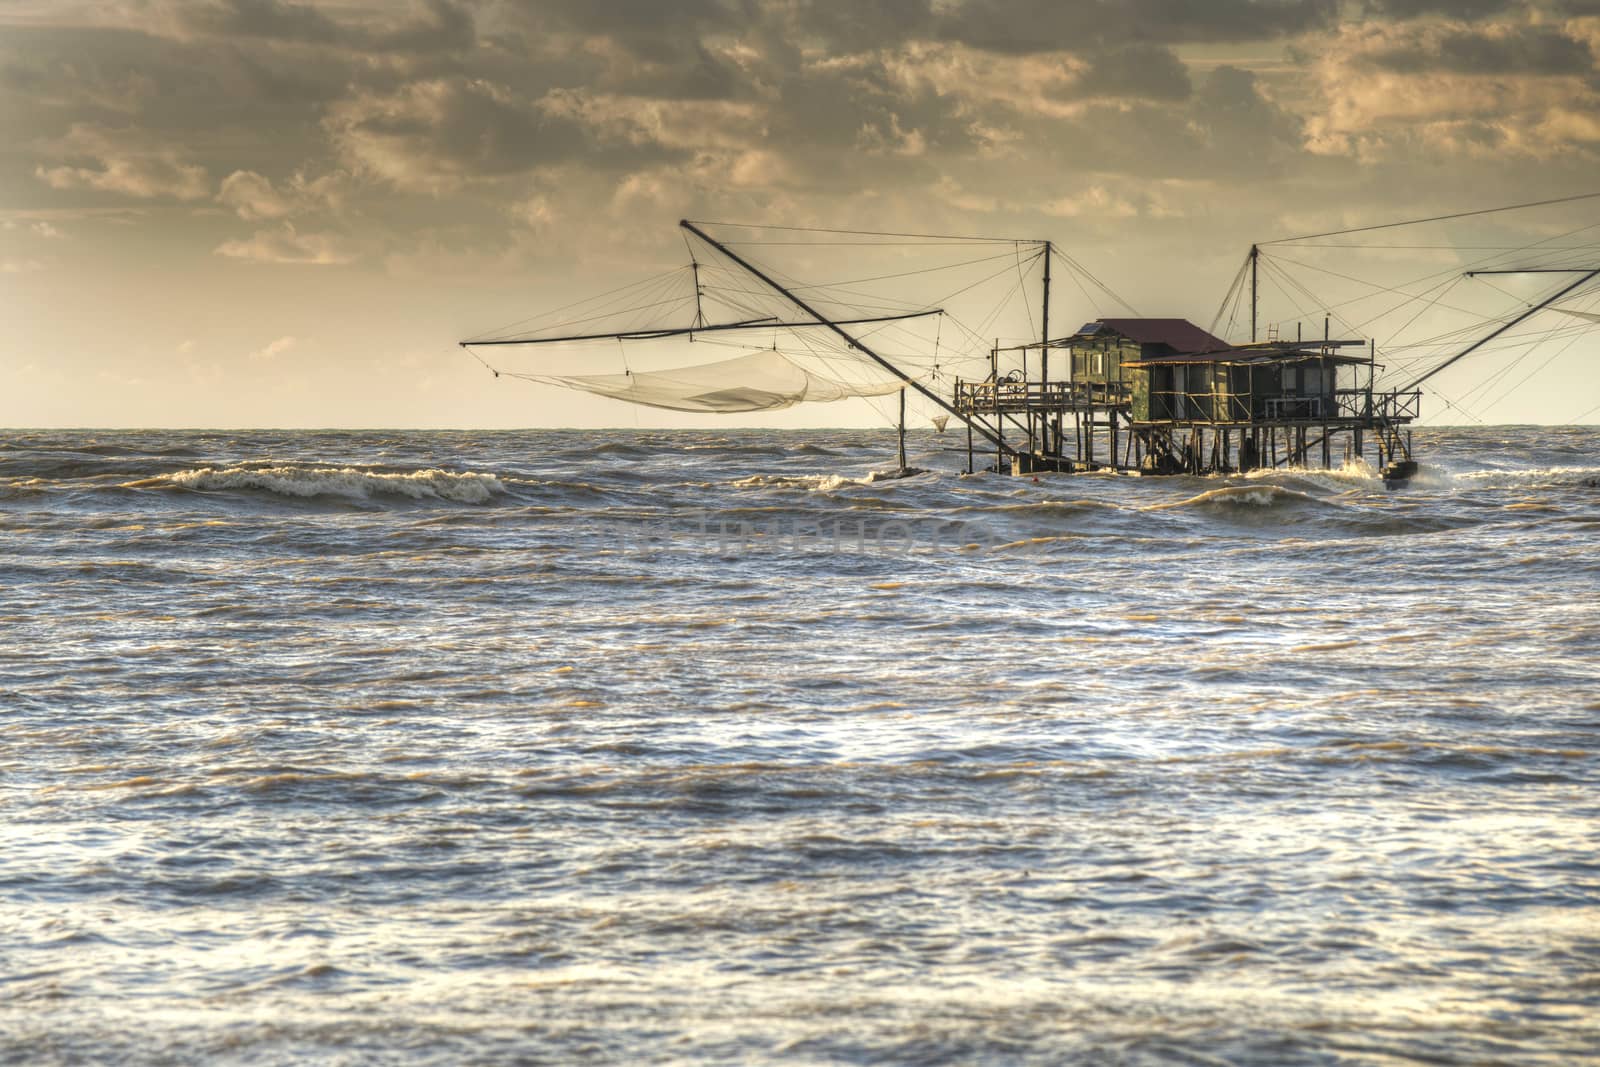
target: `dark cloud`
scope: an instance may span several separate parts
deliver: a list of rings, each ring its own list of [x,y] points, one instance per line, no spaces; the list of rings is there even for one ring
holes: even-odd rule
[[[859,148],[905,156],[938,151],[959,153],[974,145],[962,101],[926,86],[910,87],[896,81],[878,60],[865,60],[851,67],[813,67],[792,73],[783,80],[769,113],[771,133],[768,143],[790,146],[802,152],[812,150],[847,153]],[[838,167],[837,158],[825,165]]]
[[[471,48],[476,38],[474,19],[468,10],[448,0],[420,0],[407,17],[395,21],[386,13],[338,21],[313,6],[283,0],[210,0],[178,8],[179,25],[192,34],[232,40],[260,40],[376,52],[427,53],[460,51]]]
[[[792,34],[818,41],[833,53],[853,53],[898,45],[910,40],[928,38],[934,35],[935,19],[931,0],[803,0],[789,9],[786,26]]]
[[[589,66],[579,81],[593,90],[671,99],[718,100],[750,95],[750,79],[744,68],[728,60],[719,44],[738,38],[766,45],[775,38],[766,34],[768,23],[753,6],[747,11],[742,0],[684,0],[670,4],[637,0],[508,0],[492,20],[486,16],[483,24],[495,46],[543,67],[555,59],[571,67],[582,59]],[[769,49],[756,48],[756,56]]]
[[[1524,0],[1368,0],[1366,7],[1369,14],[1401,19],[1432,15],[1444,16],[1466,20],[1482,18],[1508,11],[1525,9]]]
[[[637,57],[654,62],[671,62],[689,56],[704,35],[721,31],[731,33],[747,21],[747,14],[738,0],[590,0],[511,0],[507,12],[539,33],[573,32],[606,38],[630,50]]]
[[[1269,175],[1280,172],[1302,153],[1302,124],[1296,117],[1262,94],[1258,77],[1249,71],[1224,64],[1214,69],[1199,85],[1191,106],[1191,125],[1198,130],[1205,147],[1205,170],[1214,175],[1242,174]]]
[[[512,175],[577,159],[596,172],[649,165],[680,155],[653,142],[640,130],[602,131],[596,122],[586,120],[578,100],[530,100],[500,86],[477,80],[457,78],[411,83],[390,94],[362,93],[331,108],[324,123],[350,167],[405,190],[440,191],[463,181]]]
[[[413,85],[392,96],[368,96],[341,106],[330,117],[330,125],[342,142],[370,165],[382,158],[380,173],[403,179],[408,172],[420,176],[491,176],[526,170],[540,164],[560,162],[582,152],[587,144],[581,124],[567,117],[552,118],[521,101],[506,97],[480,82],[435,82]]]
[[[1525,26],[1511,32],[1492,35],[1466,32],[1447,33],[1411,48],[1397,48],[1374,53],[1367,58],[1374,66],[1401,73],[1422,73],[1434,71],[1467,74],[1502,75],[1512,74],[1545,75],[1589,74],[1594,70],[1595,58],[1588,43],[1567,36],[1557,29],[1545,26]]]
[[[179,40],[130,29],[105,27],[83,28],[41,26],[12,28],[0,37],[0,124],[13,139],[22,134],[30,140],[59,136],[75,124],[87,123],[111,127],[136,126],[158,140],[181,140],[197,153],[208,150],[282,152],[284,139],[314,129],[321,106],[346,92],[353,71],[346,61],[330,56],[290,57],[258,42]]]
[[[180,8],[179,23],[192,32],[214,36],[264,38],[278,40],[331,44],[343,37],[343,27],[314,7],[277,0],[217,0],[213,2]]]
[[[424,53],[465,51],[472,48],[476,40],[476,30],[473,17],[466,9],[446,0],[425,0],[416,16],[392,29],[372,33],[372,46],[381,51],[390,51]]]
[[[1180,0],[965,0],[938,19],[938,34],[945,39],[992,51],[1021,54],[1063,50],[1086,51],[1126,42],[1167,44],[1230,42],[1275,39],[1331,24],[1338,12],[1335,0],[1210,0],[1204,3]]]
[[[729,62],[696,43],[682,60],[664,64],[648,64],[640,66],[618,82],[615,87],[635,94],[665,99],[700,100],[725,100],[747,95],[748,86],[743,72]]]
[[[1152,45],[1133,45],[1123,48],[1093,53],[1086,57],[1091,65],[1083,77],[1073,85],[1071,95],[1129,98],[1153,100],[1182,100],[1190,97],[1192,86],[1187,67],[1169,48]]]

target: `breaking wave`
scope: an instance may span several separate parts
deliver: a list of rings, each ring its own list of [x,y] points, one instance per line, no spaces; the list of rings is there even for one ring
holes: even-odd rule
[[[351,500],[368,500],[377,497],[397,497],[415,500],[444,500],[458,503],[482,504],[507,490],[495,475],[427,469],[403,473],[382,473],[352,468],[277,466],[261,468],[237,467],[222,468],[204,467],[124,484],[128,488],[179,488],[203,491],[261,491],[287,497],[306,499],[330,497]]]
[[[1580,487],[1587,488],[1600,487],[1600,466],[1552,466],[1539,468],[1457,471],[1451,476],[1456,483],[1468,483],[1480,488]]]
[[[866,486],[882,478],[875,472],[866,476],[854,478],[841,475],[774,475],[758,474],[739,479],[730,484],[735,488],[766,488],[797,489],[815,492],[827,492],[848,486]]]
[[[1231,486],[1207,491],[1180,501],[1151,505],[1144,510],[1159,511],[1199,507],[1251,507],[1266,508],[1278,506],[1327,503],[1309,494],[1275,485],[1259,485]]]

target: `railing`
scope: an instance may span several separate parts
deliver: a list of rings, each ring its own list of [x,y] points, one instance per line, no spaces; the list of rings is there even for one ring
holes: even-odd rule
[[[1029,409],[1085,406],[1122,402],[1128,398],[1129,388],[1119,383],[996,381],[978,382],[957,382],[955,397],[958,409],[980,413],[987,411],[1013,411]]]
[[[1292,395],[1266,398],[1265,403],[1266,416],[1268,420],[1311,419],[1322,418],[1324,409],[1323,396],[1319,395],[1299,396]]]
[[[1372,395],[1380,417],[1391,422],[1406,421],[1420,417],[1420,391],[1396,392],[1376,393]]]
[[[1420,417],[1420,391],[1400,392],[1376,392],[1358,389],[1337,390],[1335,396],[1336,416],[1342,418],[1361,418],[1391,421],[1406,421]]]
[[[1202,393],[1172,390],[1157,390],[1150,393],[1149,415],[1152,421],[1241,422],[1253,421],[1249,394],[1239,394],[1214,392]],[[1181,415],[1177,401],[1180,397],[1183,401]]]

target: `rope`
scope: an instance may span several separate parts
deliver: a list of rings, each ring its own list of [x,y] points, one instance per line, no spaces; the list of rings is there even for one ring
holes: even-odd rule
[[[1040,242],[1025,239],[978,236],[927,234],[905,232],[844,229],[766,224],[752,224],[703,220],[687,220],[698,225],[751,229],[761,229],[791,232],[806,232],[844,235],[911,238],[919,240],[990,243],[995,244],[1023,244]],[[768,243],[764,242],[742,242],[748,244]]]
[[[1016,251],[1016,267],[1018,278],[1018,291],[1026,289],[1027,283],[1023,274],[1022,261],[1019,247]],[[1035,335],[1035,331],[1031,311],[1031,304],[1024,300],[1024,307],[1027,315],[1030,335]],[[1043,258],[1043,249],[1032,258],[1036,260]]]
[[[1380,230],[1483,215],[1572,202],[1600,197],[1600,191],[1501,207],[1453,213],[1420,219],[1357,227],[1262,242],[1259,244],[1280,244]]]

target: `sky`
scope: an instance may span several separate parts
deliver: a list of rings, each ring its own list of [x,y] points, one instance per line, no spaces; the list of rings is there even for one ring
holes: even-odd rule
[[[0,0],[0,424],[16,427],[474,427],[724,425],[489,375],[456,341],[684,262],[679,218],[1051,239],[1146,314],[1211,321],[1250,242],[1600,191],[1600,0],[346,0]],[[1535,355],[1541,374],[1512,390],[1480,390],[1471,418],[1491,422],[1600,421],[1600,347],[1591,335]],[[1599,200],[1562,206],[1563,215],[1463,220],[1440,239],[1460,244],[1566,231],[1600,219]],[[741,425],[879,425],[882,414],[859,400],[734,419]],[[1056,321],[1082,322],[1099,314],[1073,291],[1057,293]],[[1443,395],[1472,395],[1487,367],[1437,381]],[[1459,409],[1433,405],[1434,422],[1464,421]]]

